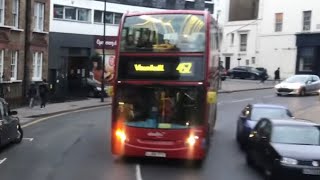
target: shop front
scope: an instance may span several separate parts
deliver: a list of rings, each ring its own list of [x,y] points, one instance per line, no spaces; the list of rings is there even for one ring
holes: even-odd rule
[[[297,50],[296,71],[296,74],[312,74],[319,75],[320,77],[320,33],[303,33],[301,34],[296,34],[297,38],[296,42]]]

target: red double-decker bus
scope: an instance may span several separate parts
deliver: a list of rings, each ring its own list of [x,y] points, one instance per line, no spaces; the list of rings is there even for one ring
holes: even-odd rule
[[[126,156],[140,156],[200,160],[204,159],[210,143],[210,139],[215,125],[217,111],[216,100],[219,79],[218,66],[218,28],[216,22],[207,11],[165,10],[165,11],[145,13],[129,13],[125,14],[120,25],[119,36],[119,43],[116,60],[116,73],[114,87],[112,113],[112,154]]]

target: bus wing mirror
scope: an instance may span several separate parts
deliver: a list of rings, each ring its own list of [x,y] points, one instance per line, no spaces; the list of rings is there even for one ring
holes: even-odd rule
[[[217,101],[217,92],[213,91],[208,91],[207,94],[207,103],[212,104],[216,103]]]
[[[107,89],[108,93],[107,91],[108,95],[108,96],[113,97],[114,93],[113,88],[113,86],[108,87],[108,91]]]

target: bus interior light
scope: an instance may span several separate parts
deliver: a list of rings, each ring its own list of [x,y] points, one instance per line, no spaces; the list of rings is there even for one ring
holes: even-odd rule
[[[194,146],[196,142],[199,138],[198,136],[191,135],[187,138],[187,142],[190,146]]]
[[[124,133],[125,132],[119,129],[116,131],[116,136],[122,141],[120,142],[124,142],[126,139],[126,134]]]

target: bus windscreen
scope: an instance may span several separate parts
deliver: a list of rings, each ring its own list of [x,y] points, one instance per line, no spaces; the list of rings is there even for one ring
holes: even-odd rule
[[[118,80],[167,80],[190,81],[200,81],[204,80],[204,75],[205,70],[204,66],[205,66],[203,57],[140,57],[120,56],[119,60],[119,64],[118,75]]]
[[[125,18],[125,21],[123,26],[120,47],[120,52],[204,52],[205,48],[205,24],[203,15],[181,14],[160,14],[158,15],[147,15],[133,16]]]
[[[183,87],[153,86],[146,87],[130,85],[123,85],[118,87],[116,99],[117,105],[117,119],[128,126],[134,127],[147,128],[172,129],[180,129],[193,127],[204,123],[204,105],[205,99],[203,86]]]

